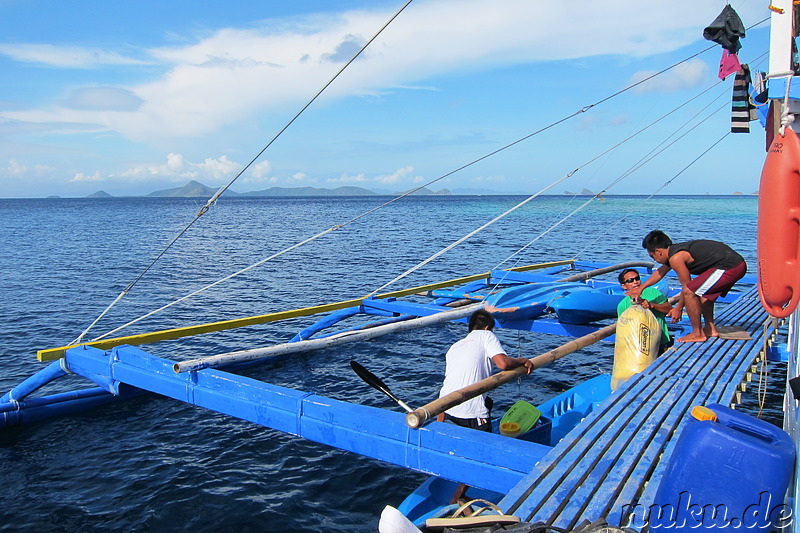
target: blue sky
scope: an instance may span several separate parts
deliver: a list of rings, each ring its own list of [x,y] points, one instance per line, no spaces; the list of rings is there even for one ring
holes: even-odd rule
[[[580,166],[580,171],[548,192],[603,190],[701,109],[724,109],[608,192],[651,194],[729,130],[732,76],[635,139],[586,167],[582,165],[715,83],[721,48],[702,38],[702,32],[726,4],[718,0],[674,0],[577,2],[572,13],[568,3],[524,0],[415,0],[294,124],[231,187],[239,192],[278,187],[355,185],[382,192],[406,190],[435,179],[603,98],[641,78],[711,46],[715,48],[662,76],[430,186],[465,192],[534,193]],[[196,180],[216,188],[233,178],[404,2],[383,0],[315,1],[60,1],[0,0],[0,184],[2,197],[85,196],[101,189],[115,196],[138,195]],[[732,135],[660,192],[670,194],[756,192],[764,153],[764,131],[754,122],[752,134]],[[755,68],[765,69],[768,23],[748,32],[740,57]],[[747,27],[770,16],[764,1],[732,2]]]

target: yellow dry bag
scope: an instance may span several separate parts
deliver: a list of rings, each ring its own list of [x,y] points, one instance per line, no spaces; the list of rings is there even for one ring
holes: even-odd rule
[[[637,305],[632,305],[621,314],[617,321],[616,338],[611,384],[611,389],[615,391],[618,385],[637,373],[641,372],[655,360],[658,355],[661,333],[661,328],[654,314],[649,310]]]

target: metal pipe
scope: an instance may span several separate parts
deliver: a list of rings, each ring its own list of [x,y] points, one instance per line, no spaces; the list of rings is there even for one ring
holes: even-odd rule
[[[625,268],[643,267],[652,268],[655,264],[652,262],[627,262],[614,265],[572,275],[557,281],[570,282],[580,281],[606,273]]]
[[[13,402],[18,402],[48,383],[66,374],[59,360],[54,362],[27,378],[0,398],[0,403]]]
[[[474,311],[483,307],[482,303],[462,307],[456,310],[439,312],[435,314],[398,323],[375,327],[361,332],[351,331],[320,339],[315,339],[267,347],[226,353],[174,363],[173,368],[176,373],[180,373],[214,367],[250,361],[276,355],[282,355],[304,351],[325,348],[357,340],[370,339],[387,334],[421,327],[436,323],[454,320],[468,316]]]

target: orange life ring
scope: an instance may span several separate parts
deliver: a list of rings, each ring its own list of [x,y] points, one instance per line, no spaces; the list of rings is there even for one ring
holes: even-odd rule
[[[800,301],[800,141],[794,131],[787,125],[784,136],[776,135],[769,149],[761,176],[758,204],[758,232],[757,243],[759,295],[764,309],[773,317],[786,317],[794,311]]]

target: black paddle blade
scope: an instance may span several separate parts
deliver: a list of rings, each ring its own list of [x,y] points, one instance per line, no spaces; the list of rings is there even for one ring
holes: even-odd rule
[[[351,360],[350,365],[353,370],[361,379],[374,388],[378,390],[399,404],[404,409],[408,412],[412,412],[412,409],[391,392],[386,384],[380,379],[361,365],[355,361]]]
[[[349,364],[353,370],[361,379],[374,388],[382,392],[391,398],[396,400],[396,397],[391,392],[386,384],[380,379],[361,365],[352,359]]]

